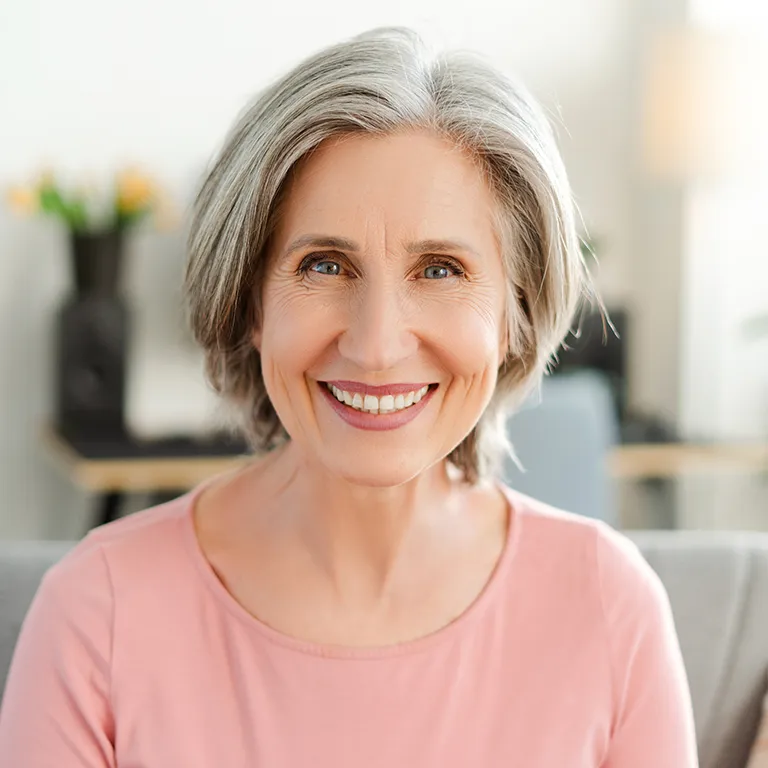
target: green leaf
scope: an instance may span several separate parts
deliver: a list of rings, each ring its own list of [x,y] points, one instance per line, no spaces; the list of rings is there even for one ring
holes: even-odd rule
[[[62,198],[58,190],[53,185],[40,189],[40,202],[41,208],[44,212],[56,215],[66,216],[66,208]]]
[[[67,219],[72,229],[79,230],[86,230],[88,226],[87,210],[84,201],[80,199],[71,200],[67,208]]]
[[[149,208],[145,208],[129,212],[121,211],[118,212],[118,226],[121,228],[126,228],[135,226],[149,214]]]
[[[86,213],[82,202],[65,200],[60,191],[53,185],[44,186],[40,191],[40,202],[41,208],[44,212],[62,219],[71,229],[80,229],[84,227],[86,222]]]

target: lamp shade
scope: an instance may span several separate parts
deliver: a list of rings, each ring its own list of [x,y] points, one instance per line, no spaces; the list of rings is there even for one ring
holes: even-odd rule
[[[653,42],[644,72],[642,124],[643,166],[654,176],[679,180],[724,175],[743,166],[749,151],[748,135],[755,125],[749,111],[749,85],[751,74],[739,37],[717,31],[688,27],[660,33]]]

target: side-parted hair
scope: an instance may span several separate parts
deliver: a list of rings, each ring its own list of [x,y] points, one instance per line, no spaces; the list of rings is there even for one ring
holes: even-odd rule
[[[349,134],[386,135],[409,130],[427,130],[454,143],[474,159],[498,202],[495,220],[507,281],[508,353],[500,368],[495,393],[481,420],[447,458],[472,482],[496,472],[506,452],[515,458],[505,432],[506,417],[538,386],[563,343],[583,299],[598,299],[580,249],[570,187],[551,127],[542,109],[523,86],[495,69],[477,54],[453,51],[432,56],[416,33],[406,28],[381,28],[365,33],[314,54],[256,96],[239,117],[204,180],[192,212],[185,285],[188,319],[193,335],[204,351],[207,377],[216,392],[233,408],[235,424],[255,451],[266,451],[288,438],[265,389],[259,353],[252,341],[252,331],[260,321],[266,255],[290,174],[299,161],[328,139]]]

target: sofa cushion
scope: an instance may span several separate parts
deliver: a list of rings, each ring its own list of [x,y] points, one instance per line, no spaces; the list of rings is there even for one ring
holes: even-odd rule
[[[682,531],[640,531],[629,533],[662,580],[669,595],[692,695],[701,768],[745,768],[758,727],[763,699],[768,688],[768,534],[752,532]]]

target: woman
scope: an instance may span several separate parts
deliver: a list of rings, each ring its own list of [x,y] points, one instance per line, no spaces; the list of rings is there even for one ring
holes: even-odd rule
[[[45,578],[22,631],[0,722],[0,764],[21,768],[355,767],[687,768],[696,764],[690,700],[667,598],[659,581],[633,546],[607,526],[547,507],[502,486],[493,476],[504,447],[503,418],[540,380],[590,285],[579,254],[570,189],[550,129],[531,97],[482,61],[457,53],[431,60],[408,30],[379,30],[319,52],[264,92],[239,119],[205,182],[194,211],[187,282],[192,327],[206,354],[211,383],[235,409],[260,457],[172,502],[96,530]]]

